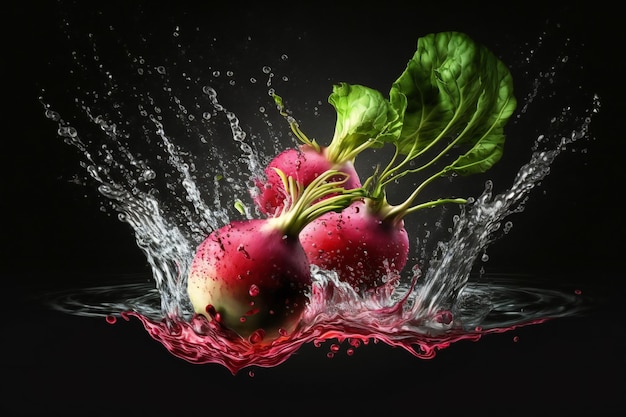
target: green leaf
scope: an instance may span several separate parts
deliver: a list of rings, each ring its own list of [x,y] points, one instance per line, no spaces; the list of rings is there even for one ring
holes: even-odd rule
[[[334,135],[328,149],[328,157],[330,161],[338,163],[354,159],[357,154],[367,147],[382,147],[385,142],[395,141],[400,132],[402,124],[397,111],[383,95],[376,90],[360,85],[352,85],[345,83],[333,86],[333,91],[328,100],[331,105],[336,109],[337,117]]]
[[[476,143],[467,153],[458,157],[456,161],[447,168],[461,175],[467,175],[485,172],[492,167],[495,163],[499,161],[503,153],[503,148],[504,136],[501,134],[495,134],[484,138]]]
[[[392,142],[397,150],[391,162],[379,173],[367,179],[365,183],[369,192],[370,206],[377,208],[383,214],[383,218],[394,221],[411,212],[440,204],[461,203],[466,200],[458,198],[443,198],[415,205],[414,202],[425,188],[435,180],[453,172],[462,175],[467,175],[485,172],[501,159],[505,140],[504,128],[517,105],[513,92],[513,83],[510,71],[493,53],[463,33],[451,31],[430,34],[418,39],[416,52],[408,62],[405,70],[392,85],[389,94],[391,106],[395,109],[402,124],[400,134]],[[386,203],[385,189],[386,185],[410,173],[427,172],[426,177],[403,203],[394,206]]]
[[[406,106],[398,107],[398,101],[390,100],[403,119],[402,132],[395,143],[400,153],[412,158],[437,143],[441,146],[467,144],[472,147],[477,141],[490,137],[486,134],[504,126],[516,107],[511,74],[506,66],[485,47],[476,43],[467,35],[457,32],[441,32],[419,38],[417,50],[404,71],[392,86],[390,97],[401,95],[406,96]],[[505,135],[495,135],[503,141]]]

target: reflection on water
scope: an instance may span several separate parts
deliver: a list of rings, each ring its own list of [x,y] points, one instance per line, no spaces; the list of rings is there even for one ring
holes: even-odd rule
[[[579,315],[594,309],[596,300],[571,287],[566,289],[544,288],[536,285],[543,280],[501,275],[484,275],[479,282],[469,280],[452,310],[439,312],[432,320],[409,320],[393,309],[383,309],[374,312],[373,320],[363,313],[342,317],[340,313],[327,315],[310,312],[321,309],[319,305],[311,304],[300,328],[293,337],[277,341],[270,347],[259,349],[241,339],[229,335],[202,318],[172,323],[163,321],[160,309],[160,294],[150,283],[138,282],[59,291],[48,294],[46,304],[55,310],[74,315],[102,318],[113,324],[121,318],[128,320],[133,317],[141,321],[151,336],[162,343],[171,353],[193,363],[220,363],[235,373],[247,366],[274,366],[286,360],[305,343],[313,343],[318,346],[325,341],[331,341],[330,357],[339,349],[339,344],[347,342],[349,355],[358,347],[373,342],[381,342],[405,349],[417,357],[425,359],[433,358],[437,351],[461,340],[477,340],[485,335],[509,331],[521,326],[543,323],[548,320]],[[315,286],[322,293],[331,282],[319,276]],[[324,303],[320,297],[316,301]]]

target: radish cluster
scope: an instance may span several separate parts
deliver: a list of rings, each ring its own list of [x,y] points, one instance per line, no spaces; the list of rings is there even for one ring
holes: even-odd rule
[[[281,151],[268,165],[262,177],[256,178],[252,198],[262,218],[233,222],[210,234],[198,248],[188,276],[188,293],[195,312],[221,324],[225,329],[255,345],[266,345],[290,334],[297,328],[312,286],[311,265],[335,272],[338,278],[364,296],[394,278],[398,278],[408,262],[410,247],[403,217],[419,210],[449,203],[465,204],[466,198],[450,197],[416,203],[424,188],[438,178],[484,172],[501,158],[504,140],[504,126],[516,107],[511,76],[505,65],[483,46],[475,43],[466,35],[454,31],[426,35],[418,40],[417,50],[398,79],[391,86],[388,97],[368,87],[344,83],[334,86],[329,102],[338,111],[335,133],[327,147],[306,137],[285,111],[281,97],[274,96],[279,111],[288,118],[291,129],[302,145]],[[367,149],[392,146],[395,150],[392,158],[379,166],[373,175],[363,180],[355,170],[355,158]],[[404,202],[393,205],[388,202],[387,185],[415,172],[426,177]]]

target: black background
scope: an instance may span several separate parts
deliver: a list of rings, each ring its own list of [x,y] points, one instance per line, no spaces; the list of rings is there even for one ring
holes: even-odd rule
[[[106,6],[66,2],[18,2],[4,12],[2,185],[2,227],[3,340],[1,408],[9,415],[180,415],[187,413],[249,415],[317,413],[455,415],[465,411],[487,415],[616,415],[624,411],[623,280],[623,190],[623,107],[624,40],[617,14],[596,4],[557,6],[521,4],[498,7],[447,4],[405,6],[388,2],[364,6],[273,4],[269,6],[164,4],[145,2],[112,2]],[[247,54],[275,59],[283,50],[292,55],[293,101],[327,97],[326,89],[335,81],[360,83],[385,90],[414,50],[416,38],[432,31],[457,30],[471,34],[505,60],[517,61],[549,28],[560,27],[560,37],[571,39],[576,60],[573,85],[584,86],[570,91],[572,104],[588,103],[589,92],[598,92],[603,106],[591,126],[592,139],[579,146],[587,152],[563,152],[523,213],[516,216],[512,233],[491,248],[487,271],[547,277],[568,290],[581,289],[598,307],[585,315],[561,319],[470,342],[460,342],[440,352],[434,360],[422,360],[385,345],[371,345],[358,349],[353,357],[340,355],[328,360],[325,348],[305,347],[281,366],[233,375],[218,365],[192,365],[174,357],[147,335],[137,320],[110,326],[102,320],[53,312],[31,297],[51,290],[91,285],[108,276],[147,273],[147,265],[127,225],[99,211],[95,193],[68,181],[79,170],[77,153],[56,137],[54,124],[45,118],[38,98],[42,88],[60,93],[71,75],[55,63],[72,51],[61,32],[63,15],[84,32],[110,21],[118,27],[117,34],[132,39],[144,35],[171,40],[173,27],[194,28],[234,46],[223,54],[234,68],[245,64]],[[521,140],[508,144],[502,163],[489,175],[508,185],[515,170],[528,159],[529,145]],[[531,137],[545,120],[539,113],[526,119],[516,132]],[[236,49],[248,35],[262,48],[252,51]],[[187,56],[206,54],[197,43],[188,46]],[[322,134],[334,126],[330,116],[330,125],[314,127]],[[166,47],[154,54],[166,57]]]

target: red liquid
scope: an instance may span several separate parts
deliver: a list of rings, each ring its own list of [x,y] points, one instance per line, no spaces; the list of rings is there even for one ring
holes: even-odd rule
[[[244,368],[252,366],[271,367],[281,364],[306,343],[312,343],[319,348],[324,341],[334,340],[327,355],[331,359],[341,348],[341,343],[348,342],[347,353],[350,357],[355,349],[372,341],[375,343],[382,342],[391,346],[405,349],[417,358],[426,359],[434,358],[438,350],[444,349],[456,342],[463,340],[478,341],[484,334],[505,332],[521,326],[542,323],[549,319],[536,319],[508,327],[485,329],[477,328],[473,330],[452,329],[438,332],[425,329],[423,334],[412,330],[404,330],[399,326],[392,330],[363,325],[355,321],[341,319],[337,317],[325,317],[305,329],[299,328],[292,334],[278,339],[270,345],[258,346],[223,329],[215,322],[210,322],[202,316],[195,316],[190,322],[166,320],[155,321],[135,312],[121,314],[128,321],[130,315],[140,320],[151,337],[163,344],[167,350],[176,356],[192,363],[201,364],[215,363],[223,365],[235,374]],[[449,313],[444,313],[447,320]]]

